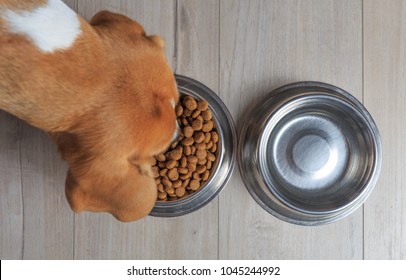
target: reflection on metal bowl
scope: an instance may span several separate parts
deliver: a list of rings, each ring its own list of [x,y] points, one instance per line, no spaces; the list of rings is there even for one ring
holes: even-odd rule
[[[243,180],[254,199],[266,210],[282,220],[301,225],[317,225],[336,221],[355,211],[367,198],[373,189],[379,173],[381,162],[381,144],[378,130],[372,118],[362,104],[351,95],[343,90],[332,85],[316,82],[300,82],[281,87],[269,94],[264,101],[251,110],[242,128],[239,140],[238,158]]]

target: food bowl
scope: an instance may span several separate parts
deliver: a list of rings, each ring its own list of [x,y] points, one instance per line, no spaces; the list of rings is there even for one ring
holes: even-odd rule
[[[237,148],[235,127],[230,114],[225,105],[217,95],[211,90],[199,82],[184,76],[175,75],[180,96],[191,96],[198,100],[207,100],[219,137],[218,147],[216,153],[216,160],[212,169],[209,179],[201,186],[199,190],[179,199],[170,201],[157,201],[153,209],[150,214],[151,216],[166,217],[174,217],[184,215],[195,211],[201,208],[210,202],[221,191],[228,181],[235,165],[236,149]]]
[[[266,211],[287,222],[303,225],[319,225],[339,220],[356,210],[367,198],[373,189],[378,177],[381,164],[381,143],[378,130],[372,118],[362,104],[355,98],[344,90],[328,84],[316,82],[300,82],[284,86],[273,91],[248,114],[239,138],[238,159],[242,177],[250,194]]]

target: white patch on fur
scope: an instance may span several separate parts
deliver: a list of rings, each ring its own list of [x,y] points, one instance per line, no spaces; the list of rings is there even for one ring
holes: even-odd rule
[[[170,99],[172,100],[170,101],[173,108],[175,108],[175,100],[174,99]]]
[[[67,6],[61,0],[48,0],[47,4],[34,9],[31,11],[14,11],[10,10],[0,11],[1,16],[6,20],[10,30],[10,32],[21,34],[29,37],[38,48],[45,52],[53,52],[57,50],[66,49],[73,45],[77,37],[81,34],[80,21],[76,13]]]

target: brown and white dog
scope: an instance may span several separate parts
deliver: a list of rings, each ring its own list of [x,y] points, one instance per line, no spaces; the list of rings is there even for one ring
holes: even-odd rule
[[[66,182],[66,195],[72,209],[77,212],[84,211],[109,212],[121,221],[132,221],[143,217],[151,211],[156,200],[157,191],[151,170],[151,158],[169,145],[176,132],[176,118],[173,105],[179,100],[174,76],[165,58],[163,40],[158,36],[146,36],[142,26],[128,17],[105,11],[100,12],[88,23],[59,0],[0,0],[0,108],[47,132],[55,142],[62,156],[69,164]]]

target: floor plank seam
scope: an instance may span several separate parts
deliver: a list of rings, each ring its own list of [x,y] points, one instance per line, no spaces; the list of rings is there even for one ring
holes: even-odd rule
[[[72,259],[74,260],[76,259],[75,254],[75,240],[76,242],[75,226],[76,215],[77,214],[73,213],[73,237],[72,244],[73,242],[72,255]]]
[[[178,0],[174,0],[174,44],[173,57],[173,61],[174,73],[177,73],[178,55]]]
[[[20,179],[21,197],[22,217],[22,227],[21,248],[20,257],[22,261],[24,259],[25,243],[25,210],[24,195],[23,178],[22,180],[23,175],[22,154],[22,150],[21,152],[22,146],[22,126],[21,121],[18,121],[17,127],[18,135],[19,133],[18,140],[18,151],[19,155],[20,175]]]
[[[361,55],[362,63],[362,104],[366,105],[365,104],[365,99],[364,94],[365,96],[364,87],[364,80],[365,82],[364,75],[364,25],[364,0],[361,0],[361,33],[362,39],[361,37],[362,57]],[[362,259],[365,260],[365,207],[363,203],[362,208]]]
[[[221,58],[220,54],[221,48],[221,16],[221,1],[219,0],[218,3],[218,54],[218,95],[221,96],[221,91],[220,93],[221,87],[221,72],[220,74],[221,68],[220,69],[221,62]],[[220,257],[220,225],[221,227],[220,218],[220,211],[221,197],[219,194],[218,199],[218,225],[217,252],[217,258],[219,261]]]

